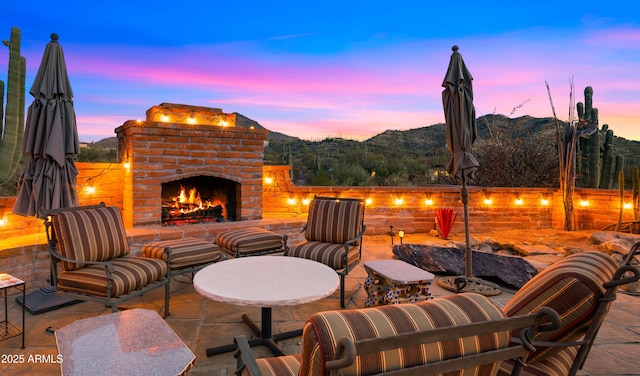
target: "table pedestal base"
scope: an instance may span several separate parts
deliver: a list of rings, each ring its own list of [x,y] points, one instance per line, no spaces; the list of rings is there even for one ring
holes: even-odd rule
[[[296,337],[302,335],[302,329],[285,332],[272,335],[272,311],[271,307],[262,307],[262,328],[260,328],[252,321],[250,317],[245,314],[242,315],[242,319],[258,337],[248,341],[251,347],[258,346],[268,346],[275,356],[282,356],[286,355],[282,349],[277,345],[276,341]],[[206,356],[211,356],[233,351],[237,348],[236,344],[231,344],[210,348],[206,350]]]

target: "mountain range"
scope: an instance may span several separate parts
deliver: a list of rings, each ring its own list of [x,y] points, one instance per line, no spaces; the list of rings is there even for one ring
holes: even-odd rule
[[[364,141],[348,140],[341,140],[341,146],[347,147],[364,143],[371,151],[384,152],[388,150],[392,152],[402,151],[434,154],[446,152],[445,123],[439,123],[418,128],[406,130],[387,130]],[[506,136],[511,137],[530,137],[537,138],[542,142],[549,142],[555,144],[556,132],[555,118],[537,118],[529,116],[510,118],[503,115],[485,115],[476,119],[477,125],[478,141],[492,137]],[[267,138],[271,143],[279,145],[283,144],[294,145],[298,143],[304,144],[308,147],[321,147],[325,141],[334,139],[328,139],[320,141],[310,141],[266,129],[260,123],[236,112],[236,126],[246,128],[253,127],[267,130]],[[635,164],[640,165],[640,142],[615,136],[615,126],[610,127],[614,132],[614,154],[624,156],[626,164]],[[115,148],[117,144],[117,137],[111,137],[96,142],[91,145],[101,148]]]

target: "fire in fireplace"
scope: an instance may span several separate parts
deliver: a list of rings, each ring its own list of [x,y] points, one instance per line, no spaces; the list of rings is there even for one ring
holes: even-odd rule
[[[198,176],[162,184],[162,225],[176,225],[208,222],[235,221],[236,217],[237,187],[237,183],[226,179],[206,176]]]

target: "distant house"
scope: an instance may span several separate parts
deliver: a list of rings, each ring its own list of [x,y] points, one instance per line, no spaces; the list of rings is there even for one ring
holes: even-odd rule
[[[82,150],[82,148],[87,148],[89,147],[89,143],[85,142],[79,142],[79,146]]]

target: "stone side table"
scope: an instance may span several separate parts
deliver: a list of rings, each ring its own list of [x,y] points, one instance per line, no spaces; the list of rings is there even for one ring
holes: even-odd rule
[[[387,304],[397,304],[411,302],[417,302],[430,299],[432,298],[430,287],[434,277],[433,274],[422,269],[400,260],[391,259],[389,260],[374,260],[365,262],[364,267],[368,274],[364,286],[368,294],[365,304],[366,307]]]
[[[195,356],[163,319],[154,311],[146,309],[132,309],[124,311],[77,320],[55,331],[56,342],[59,351],[61,372],[64,376],[81,375],[165,375],[170,376],[185,375],[195,363]]]

